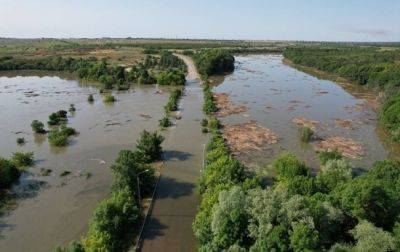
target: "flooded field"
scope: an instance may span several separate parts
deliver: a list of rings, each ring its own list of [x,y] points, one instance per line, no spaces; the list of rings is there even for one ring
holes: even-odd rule
[[[51,251],[55,245],[64,244],[78,238],[86,232],[88,221],[97,203],[107,197],[112,178],[108,166],[114,159],[121,148],[133,148],[139,134],[143,129],[154,130],[158,129],[158,120],[164,116],[164,107],[169,95],[168,89],[151,86],[135,87],[128,91],[114,92],[117,101],[113,104],[105,104],[96,86],[92,84],[81,83],[66,76],[62,78],[33,73],[20,73],[0,76],[0,109],[1,113],[0,134],[0,156],[8,157],[15,151],[34,151],[36,165],[24,173],[20,183],[13,188],[19,195],[18,207],[0,219],[0,251]],[[76,111],[68,114],[68,125],[76,129],[80,133],[72,138],[69,146],[61,148],[50,147],[46,136],[33,134],[30,124],[34,118],[47,123],[49,114],[61,109],[68,110],[70,104],[75,104]],[[15,140],[19,137],[24,137],[27,142],[24,146],[18,146]],[[48,176],[40,174],[42,169],[52,169]],[[95,99],[92,104],[87,101],[88,94],[93,94]],[[71,172],[66,176],[59,176],[65,171]]]
[[[400,153],[399,145],[388,142],[384,131],[377,124],[377,116],[370,98],[375,96],[370,92],[352,85],[340,84],[327,80],[317,78],[283,63],[283,57],[279,55],[250,55],[236,57],[236,68],[234,72],[223,80],[215,83],[223,82],[213,88],[218,106],[220,110],[217,114],[225,125],[224,135],[228,138],[228,143],[242,161],[251,166],[263,165],[283,151],[288,150],[293,152],[314,168],[318,167],[318,163],[315,150],[336,148],[344,152],[354,165],[362,167],[369,167],[374,161],[384,159],[388,157],[398,157]],[[303,143],[300,139],[299,129],[303,126],[307,126],[313,129],[315,133],[313,140],[309,143]]]

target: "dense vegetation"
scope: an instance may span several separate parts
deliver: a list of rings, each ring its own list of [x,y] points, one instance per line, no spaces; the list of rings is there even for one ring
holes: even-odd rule
[[[171,92],[171,93],[168,101],[165,107],[165,111],[168,113],[169,112],[176,111],[178,108],[179,99],[181,98],[182,94],[182,90],[180,89],[176,89]]]
[[[87,235],[83,238],[81,242],[71,242],[66,248],[58,247],[54,251],[107,251],[114,252],[127,250],[132,243],[132,239],[137,232],[136,228],[141,218],[139,196],[147,196],[152,192],[155,180],[155,174],[149,163],[161,158],[163,137],[157,134],[157,132],[151,133],[143,131],[137,143],[137,150],[133,151],[129,150],[121,150],[117,158],[110,168],[114,176],[114,181],[111,190],[111,197],[99,203],[94,212],[89,224],[89,230]],[[140,184],[140,195],[138,191],[138,180]]]
[[[182,72],[177,70],[174,70],[170,71],[164,71],[158,74],[157,79],[157,84],[161,85],[165,85],[178,86],[185,85],[186,80],[185,78],[185,74]]]
[[[395,140],[400,140],[400,51],[397,47],[389,48],[382,48],[379,46],[336,46],[334,47],[330,46],[318,47],[306,46],[287,49],[283,55],[296,64],[314,68],[336,74],[361,85],[366,85],[380,91],[385,91],[388,97],[383,104],[380,117],[382,122],[389,128]]]
[[[400,231],[400,162],[391,160],[376,162],[370,170],[356,177],[349,164],[338,151],[318,153],[323,167],[316,175],[311,175],[311,169],[290,153],[285,153],[275,160],[271,166],[276,175],[270,184],[264,174],[251,172],[232,156],[219,130],[219,122],[214,116],[207,123],[212,136],[206,148],[206,164],[199,183],[198,190],[202,197],[199,211],[193,224],[193,229],[200,245],[200,251],[382,251],[395,251],[399,249]]]
[[[213,49],[211,50],[205,50],[193,55],[197,69],[202,76],[208,76],[216,74],[220,74],[228,72],[232,72],[234,69],[234,58],[232,54],[225,50],[217,49]]]

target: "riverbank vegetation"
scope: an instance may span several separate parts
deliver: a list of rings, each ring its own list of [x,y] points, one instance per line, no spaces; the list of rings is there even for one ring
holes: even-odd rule
[[[400,162],[392,160],[377,161],[365,174],[356,175],[346,159],[336,151],[319,153],[323,168],[314,175],[307,166],[292,153],[284,153],[269,166],[275,175],[272,182],[263,174],[252,172],[241,164],[231,153],[220,131],[219,123],[208,123],[211,138],[207,145],[204,171],[198,185],[198,190],[201,196],[201,204],[193,225],[193,230],[199,242],[199,251],[375,251],[395,251],[399,248],[400,232],[400,186]],[[218,119],[212,116],[209,121]]]
[[[171,93],[167,103],[165,107],[165,111],[168,112],[166,113],[176,111],[178,108],[178,104],[180,99],[182,95],[182,90],[180,89],[176,89],[171,92]]]
[[[216,74],[220,74],[234,71],[234,58],[232,54],[225,50],[217,49],[211,50],[205,50],[193,55],[197,69],[202,76],[208,76]]]
[[[358,84],[367,86],[377,91],[382,91],[385,93],[381,109],[380,118],[381,122],[388,127],[391,132],[394,139],[400,141],[400,97],[400,50],[396,47],[388,49],[379,45],[371,46],[338,46],[309,46],[290,48],[284,52],[284,56],[295,64],[314,68],[338,75]]]
[[[161,158],[162,151],[161,144],[165,139],[156,132],[151,133],[146,131],[143,131],[137,143],[136,150],[121,150],[117,158],[110,167],[114,177],[114,181],[111,187],[111,197],[100,202],[94,211],[93,215],[89,223],[89,230],[86,236],[84,236],[80,242],[73,241],[66,247],[57,247],[54,251],[126,251],[132,244],[133,238],[138,232],[137,227],[141,220],[142,216],[140,210],[140,196],[145,197],[149,195],[153,190],[155,181],[155,172],[150,163]],[[137,189],[140,188],[140,195]]]

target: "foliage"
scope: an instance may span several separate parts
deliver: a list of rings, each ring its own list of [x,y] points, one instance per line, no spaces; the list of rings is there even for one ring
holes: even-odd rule
[[[66,247],[62,247],[58,246],[55,248],[53,252],[85,252],[84,248],[83,248],[82,244],[81,244],[77,242],[73,241],[74,242],[70,242]]]
[[[342,154],[337,150],[333,150],[335,151],[324,151],[318,152],[318,157],[322,165],[325,165],[327,161],[332,160],[338,160],[342,158]]]
[[[92,94],[90,94],[87,99],[88,102],[90,103],[94,102],[94,98]]]
[[[163,69],[176,69],[181,71],[182,72],[186,72],[186,65],[181,59],[174,55],[169,51],[162,51],[160,54],[160,59],[158,63],[158,66]]]
[[[60,123],[62,118],[61,119],[60,113],[56,112],[55,112],[49,115],[49,117],[48,124],[51,125],[58,125]]]
[[[106,94],[103,98],[103,101],[106,103],[114,103],[116,100],[114,96],[110,94]]]
[[[58,129],[54,129],[53,131],[52,129],[48,135],[48,138],[49,142],[52,146],[56,146],[59,147],[68,145],[68,135]]]
[[[132,197],[128,189],[124,189],[113,193],[112,197],[101,202],[96,208],[90,221],[88,234],[82,241],[85,251],[123,251],[126,245],[126,239],[128,239],[132,231],[131,227],[138,222],[140,215],[135,199]]]
[[[145,130],[144,129],[137,142],[136,146],[139,152],[141,152],[143,155],[144,160],[147,162],[155,161],[161,159],[162,149],[161,145],[164,140],[164,137],[160,135],[156,132],[151,133]]]
[[[311,128],[307,127],[302,127],[300,131],[300,138],[302,142],[307,142],[305,143],[309,142],[314,134],[313,130]]]
[[[210,88],[208,84],[205,84],[204,88],[203,89],[204,96],[203,111],[208,115],[210,115],[218,110],[214,102],[213,94],[212,93]]]
[[[36,133],[42,134],[47,132],[46,131],[44,128],[44,124],[41,122],[37,120],[33,120],[31,124],[32,130]]]
[[[285,180],[292,179],[297,176],[308,176],[310,173],[309,167],[308,169],[303,162],[299,161],[295,155],[291,153],[285,153],[276,159],[273,165],[275,171],[276,171],[278,180]]]
[[[350,231],[350,232],[357,241],[353,251],[366,251],[370,252],[377,251],[394,251],[396,247],[395,242],[396,242],[394,238],[390,233],[385,231],[380,228],[375,227],[374,225],[366,221],[361,221],[354,229]]]
[[[185,78],[185,74],[178,70],[173,70],[169,71],[164,71],[158,74],[157,79],[157,84],[162,85],[180,86],[185,85],[186,80]]]
[[[33,165],[34,163],[34,156],[33,152],[16,152],[12,154],[11,161],[15,166],[20,167],[28,167]]]
[[[1,157],[0,158],[0,189],[4,189],[10,187],[20,176],[20,171],[19,171],[14,163],[8,160]]]
[[[18,145],[23,145],[27,142],[26,141],[24,137],[19,137],[19,139],[18,137],[16,141]]]
[[[176,89],[171,92],[171,93],[168,101],[166,107],[165,105],[165,110],[168,112],[172,111],[176,111],[178,108],[178,104],[180,97],[181,99],[182,94],[182,90],[180,89]]]
[[[171,126],[172,124],[172,123],[169,118],[169,117],[166,116],[164,117],[163,118],[159,120],[159,123],[160,127],[166,128]]]
[[[208,50],[204,50],[194,55],[194,57],[197,69],[201,75],[206,76],[217,74],[221,74],[227,72],[232,72],[234,69],[234,59],[233,55],[228,52],[224,50],[218,49],[212,49]]]

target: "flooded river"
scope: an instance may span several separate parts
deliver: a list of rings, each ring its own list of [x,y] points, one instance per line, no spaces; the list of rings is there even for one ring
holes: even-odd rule
[[[293,152],[314,168],[319,165],[315,153],[315,147],[320,139],[327,139],[327,145],[331,136],[354,140],[362,149],[362,155],[351,159],[352,163],[357,166],[368,167],[376,160],[380,160],[389,157],[400,157],[400,149],[398,145],[388,143],[385,139],[385,133],[377,125],[377,114],[365,99],[374,95],[365,89],[357,88],[353,85],[343,85],[327,80],[317,78],[283,63],[283,57],[279,55],[250,55],[236,57],[236,70],[230,75],[225,77],[221,84],[215,86],[213,90],[216,93],[226,93],[233,105],[239,107],[240,113],[221,117],[224,124],[229,125],[253,121],[275,133],[279,138],[278,143],[265,145],[260,151],[244,151],[239,154],[240,158],[249,165],[257,166],[264,165],[281,152],[287,150]],[[300,142],[299,131],[300,126],[293,122],[297,119],[312,120],[316,125],[315,134],[317,139],[309,143]]]
[[[51,251],[55,245],[64,244],[74,239],[78,239],[86,232],[88,222],[97,203],[108,196],[112,177],[108,167],[122,148],[133,148],[138,136],[143,129],[154,130],[158,129],[158,120],[164,116],[164,107],[170,94],[167,89],[154,86],[135,87],[128,91],[114,92],[117,101],[113,104],[104,104],[96,86],[82,83],[66,77],[45,76],[39,77],[35,72],[0,76],[0,111],[1,116],[0,131],[0,156],[8,157],[15,151],[34,151],[36,165],[25,172],[19,185],[14,187],[20,197],[18,207],[0,219],[0,251]],[[50,147],[46,136],[34,135],[30,126],[32,120],[38,119],[46,124],[49,114],[61,109],[68,110],[71,103],[76,107],[75,113],[68,113],[68,125],[76,129],[80,134],[72,137],[69,146],[62,148]],[[15,140],[19,137],[24,137],[27,142],[24,146],[18,146]],[[41,176],[41,168],[53,170],[49,176]],[[93,93],[95,101],[89,104],[86,97]],[[69,175],[61,177],[62,171],[70,171]]]

